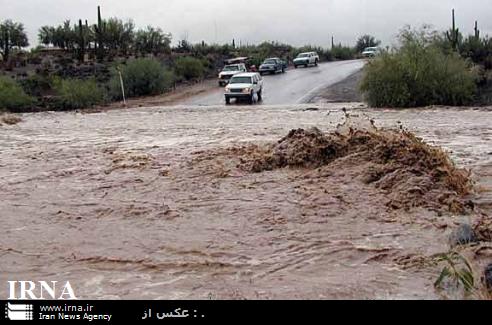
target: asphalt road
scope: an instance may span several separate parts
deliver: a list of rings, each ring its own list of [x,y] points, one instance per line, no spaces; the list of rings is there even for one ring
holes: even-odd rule
[[[365,61],[361,60],[353,60],[351,61],[345,61],[324,63],[316,67],[301,68],[288,70],[285,74],[267,75],[264,76],[264,90],[263,101],[257,104],[267,105],[294,104],[308,103],[319,91],[331,85],[343,80],[363,67]],[[224,93],[223,88],[217,85],[217,89],[186,99],[180,104],[187,105],[202,105],[206,106],[213,105],[220,105],[224,104]]]

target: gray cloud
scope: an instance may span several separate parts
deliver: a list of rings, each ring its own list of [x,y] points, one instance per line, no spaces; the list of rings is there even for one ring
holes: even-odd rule
[[[353,44],[358,35],[369,33],[383,40],[385,44],[390,44],[400,28],[406,24],[414,26],[429,23],[440,29],[448,28],[450,24],[450,9],[456,7],[458,23],[464,32],[472,32],[474,21],[478,20],[483,34],[492,34],[492,1],[486,0],[312,0],[254,0],[233,2],[228,0],[71,0],[0,0],[0,19],[13,19],[24,23],[29,34],[32,45],[37,43],[37,29],[43,25],[56,25],[68,18],[75,22],[80,18],[96,22],[96,5],[101,4],[104,17],[132,18],[139,28],[150,24],[172,33],[175,41],[186,36],[191,42],[230,42],[232,38],[245,43],[256,43],[265,40],[276,40],[296,45],[313,44],[328,46],[333,34],[336,41],[346,44]]]

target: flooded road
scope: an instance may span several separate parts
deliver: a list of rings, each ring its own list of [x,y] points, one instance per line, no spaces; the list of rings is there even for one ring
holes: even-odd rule
[[[344,61],[323,63],[315,67],[291,69],[282,74],[270,75],[263,76],[264,82],[264,90],[263,101],[257,105],[274,105],[287,104],[306,103],[310,101],[319,90],[339,82],[361,69],[366,62],[363,60],[352,60],[350,61]],[[224,104],[224,88],[217,86],[214,90],[182,101],[178,104],[189,105],[199,105],[203,106]]]
[[[333,131],[343,119],[342,104],[209,107],[185,106],[116,110],[93,114],[65,113],[24,114],[20,125],[0,127],[0,281],[17,280],[70,281],[78,298],[103,299],[388,299],[439,298],[432,285],[441,270],[427,261],[432,254],[448,251],[447,236],[457,223],[473,217],[439,212],[419,207],[408,210],[390,210],[383,204],[388,198],[388,194],[360,181],[357,168],[346,168],[342,159],[323,173],[313,169],[287,168],[249,174],[236,167],[236,161],[221,153],[222,149],[235,148],[251,143],[260,144],[279,140],[292,129],[316,127],[323,131]],[[472,198],[489,214],[492,207],[492,128],[490,110],[431,108],[423,110],[375,110],[355,107],[350,113],[375,119],[377,126],[397,127],[401,124],[428,142],[447,149],[458,166],[470,169],[481,190]],[[8,292],[0,291],[0,298],[5,299]]]

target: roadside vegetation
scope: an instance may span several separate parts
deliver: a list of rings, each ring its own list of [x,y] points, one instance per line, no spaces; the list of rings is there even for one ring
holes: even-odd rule
[[[59,108],[63,110],[80,109],[97,105],[103,103],[105,99],[105,93],[101,87],[99,87],[94,79],[85,80],[71,79],[55,79],[53,83],[53,87],[58,96],[56,103]]]
[[[383,53],[366,65],[360,87],[368,104],[374,107],[419,107],[433,105],[450,105],[455,106],[477,104],[492,104],[492,39],[488,37],[481,37],[477,22],[473,34],[465,38],[456,26],[453,10],[453,27],[445,33],[433,30],[430,26],[423,26],[420,30],[415,30],[408,26],[401,31],[398,38],[399,46]]]
[[[192,57],[186,56],[188,57],[182,57],[177,59],[175,63],[175,75],[181,80],[187,80],[202,79],[205,75],[205,67],[203,62],[199,59]]]
[[[112,76],[109,85],[109,93],[112,100],[122,100],[122,94],[120,74],[123,81],[124,88],[126,97],[134,97],[160,94],[172,88],[174,83],[174,73],[168,69],[157,60],[148,58],[142,58],[131,61],[126,65],[112,71]]]
[[[0,77],[0,111],[5,110],[13,112],[18,112],[28,110],[35,104],[35,99],[24,92],[22,88],[18,83],[11,79],[7,77]]]
[[[368,64],[365,69],[365,73],[361,85],[361,89],[365,94],[365,98],[371,106],[380,107],[416,107],[430,105],[451,105],[456,106],[468,104],[473,100],[477,88],[476,83],[478,76],[472,64],[453,52],[445,53],[434,43],[434,36],[424,31],[413,31],[406,28],[400,35],[401,47],[392,52],[384,53],[378,58]]]

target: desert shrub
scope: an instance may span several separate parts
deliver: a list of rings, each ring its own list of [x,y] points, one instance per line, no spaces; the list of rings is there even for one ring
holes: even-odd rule
[[[357,52],[354,48],[346,46],[335,46],[331,51],[331,55],[334,59],[339,60],[347,60],[354,59],[356,56]]]
[[[468,36],[460,45],[459,51],[462,56],[471,60],[475,63],[481,65],[488,70],[492,69],[492,39],[488,37],[482,38],[478,38],[474,36]]]
[[[175,64],[175,72],[178,77],[187,80],[198,79],[203,77],[205,73],[205,68],[203,63],[201,60],[191,57],[181,57],[176,60],[174,66]]]
[[[15,112],[19,112],[27,110],[33,106],[36,102],[34,98],[25,93],[21,86],[15,81],[9,78],[5,77],[0,77],[0,111],[5,110]]]
[[[58,79],[53,82],[53,84],[55,91],[58,97],[56,102],[59,109],[79,109],[86,108],[103,103],[105,100],[105,95],[106,93],[104,89],[98,85],[94,79],[85,80],[75,79]]]
[[[51,79],[41,74],[35,74],[19,81],[19,83],[23,89],[28,95],[38,97],[42,96],[44,92],[51,90]]]
[[[155,59],[145,58],[130,61],[127,65],[121,67],[121,72],[124,84],[125,94],[128,97],[134,97],[160,94],[173,86],[174,81],[174,77],[173,73],[164,67],[160,62]],[[118,71],[114,69],[109,85],[111,98],[116,99],[122,99],[120,77]]]
[[[401,48],[395,50],[391,53],[385,53],[366,65],[360,88],[369,104],[376,107],[415,107],[431,105],[463,105],[473,100],[476,90],[477,73],[470,63],[461,58],[458,54],[454,53],[447,54],[432,43],[422,39],[417,33],[412,36],[405,35]]]

